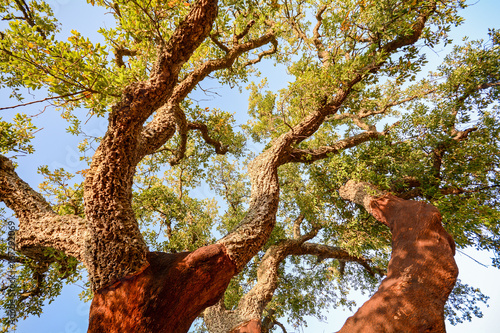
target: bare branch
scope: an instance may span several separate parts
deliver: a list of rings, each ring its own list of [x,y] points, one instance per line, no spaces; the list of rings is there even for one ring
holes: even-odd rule
[[[293,238],[295,239],[299,239],[301,236],[300,228],[303,220],[304,219],[304,215],[302,214],[300,214],[294,222],[293,227]]]
[[[340,140],[331,146],[325,146],[315,149],[304,149],[294,148],[290,150],[290,154],[286,162],[303,163],[311,163],[324,158],[340,153],[342,150],[354,147],[369,140],[380,137],[386,134],[383,132],[372,131],[368,131],[342,140]]]
[[[215,34],[210,34],[210,38],[214,43],[215,44],[222,50],[226,53],[227,53],[231,50],[226,46],[223,43],[217,39],[217,34],[213,33]]]
[[[191,130],[196,130],[200,132],[202,136],[206,143],[214,147],[217,154],[221,154],[222,155],[228,152],[228,147],[224,145],[220,142],[216,140],[215,140],[210,136],[208,132],[208,128],[206,124],[195,122],[193,122],[188,124],[188,129]]]
[[[123,57],[126,56],[135,56],[137,53],[137,51],[129,50],[121,47],[119,48],[115,48],[114,52],[115,56],[115,61],[118,67],[125,67],[125,62],[124,64]]]
[[[25,103],[7,107],[1,107],[0,110],[14,109],[15,108],[22,107],[38,103],[40,103],[52,100],[61,99],[74,96],[76,95],[83,94],[86,92],[90,92],[90,90],[86,89],[85,90],[81,90],[74,93],[72,93],[61,95],[50,97],[49,97],[39,100]]]
[[[287,333],[287,331],[284,326],[284,325],[279,322],[280,321],[274,320],[273,323],[281,328],[283,333]]]
[[[347,320],[340,332],[361,331],[363,327],[389,325],[395,331],[415,331],[429,330],[437,332],[445,332],[444,316],[434,314],[442,312],[446,301],[455,284],[459,272],[454,259],[455,251],[455,244],[452,238],[443,228],[441,215],[435,206],[422,202],[401,199],[389,194],[385,194],[369,184],[350,180],[339,191],[340,196],[347,200],[363,205],[377,220],[390,228],[392,235],[392,251],[386,278],[382,281],[377,292],[351,317]],[[385,301],[396,298],[398,302],[390,303]],[[425,318],[419,322],[414,318]],[[426,297],[421,295],[431,295]]]
[[[273,47],[265,51],[259,53],[256,59],[251,60],[246,62],[243,66],[247,66],[256,64],[258,63],[265,57],[276,53],[278,49],[278,41],[274,38],[271,40],[272,46]]]
[[[328,64],[330,59],[330,55],[328,51],[326,51],[324,46],[320,38],[319,29],[321,28],[322,22],[322,16],[325,11],[328,7],[324,4],[318,11],[316,15],[317,23],[313,31],[313,37],[312,41],[316,48],[319,57],[323,64],[323,65],[327,65]]]

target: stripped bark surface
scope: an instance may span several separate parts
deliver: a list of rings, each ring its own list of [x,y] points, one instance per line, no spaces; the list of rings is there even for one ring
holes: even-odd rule
[[[458,274],[458,269],[454,259],[455,251],[455,244],[452,238],[443,228],[439,211],[433,206],[424,202],[405,200],[389,194],[385,194],[365,183],[350,181],[339,190],[341,197],[361,205],[379,221],[389,227],[392,233],[392,252],[387,275],[380,285],[378,290],[345,324],[339,332],[445,332],[444,313],[444,306],[455,284]]]

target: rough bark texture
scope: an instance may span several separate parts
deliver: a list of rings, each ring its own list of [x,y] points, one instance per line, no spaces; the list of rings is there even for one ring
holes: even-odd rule
[[[305,235],[300,235],[300,225],[305,217],[301,214],[294,222],[294,238],[284,240],[270,247],[266,252],[257,270],[257,283],[251,290],[242,297],[236,309],[232,310],[227,310],[222,299],[215,305],[205,310],[203,316],[207,327],[210,333],[233,332],[262,333],[263,313],[266,307],[271,300],[278,285],[279,274],[278,272],[281,262],[290,255],[315,255],[321,260],[329,258],[345,261],[352,261],[357,262],[367,269],[370,274],[375,274],[366,259],[351,256],[348,252],[340,248],[326,245],[306,242],[317,235],[319,228],[315,227]],[[269,330],[276,322],[267,324]],[[268,308],[268,312],[273,310]]]
[[[157,253],[148,253],[149,266],[134,276],[125,278],[109,287],[101,289],[96,292],[91,306],[90,313],[89,333],[133,332],[138,333],[165,332],[178,333],[187,332],[194,319],[208,306],[215,304],[225,290],[236,269],[221,245],[210,245],[191,252],[173,254]]]
[[[136,166],[144,155],[145,141],[147,149],[152,149],[163,144],[175,131],[173,127],[174,121],[168,116],[163,125],[143,132],[143,124],[152,113],[162,107],[176,86],[181,67],[207,36],[217,13],[217,0],[200,0],[195,4],[190,12],[176,30],[166,46],[162,48],[149,80],[132,84],[125,89],[121,101],[112,108],[107,132],[95,154],[85,180],[85,212],[88,224],[89,235],[85,250],[92,259],[87,266],[94,291],[107,286],[114,282],[143,269],[148,263],[146,258],[147,248],[140,233],[131,204],[133,179]],[[147,138],[140,137],[143,134],[148,134]],[[152,133],[161,128],[160,132]],[[166,109],[173,109],[167,105]]]
[[[375,218],[389,227],[392,233],[392,253],[387,276],[382,282],[378,290],[345,324],[339,332],[445,332],[444,315],[444,305],[457,279],[458,269],[454,259],[455,249],[454,241],[442,226],[440,212],[433,206],[423,202],[406,200],[387,194],[383,194],[367,184],[350,181],[339,191],[342,197],[364,206]]]
[[[62,251],[68,255],[72,256],[85,263],[90,262],[83,251],[83,246],[87,236],[86,221],[77,216],[71,215],[60,216],[55,213],[48,202],[17,175],[12,162],[0,154],[0,200],[15,212],[19,220],[19,229],[16,233],[16,249],[24,254],[33,258],[39,258],[42,254],[44,248],[49,247]]]

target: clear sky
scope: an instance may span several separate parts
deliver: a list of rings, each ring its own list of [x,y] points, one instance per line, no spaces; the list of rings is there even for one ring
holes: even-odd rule
[[[66,123],[51,109],[36,119],[36,124],[44,129],[37,134],[35,145],[36,151],[33,155],[19,158],[18,174],[35,188],[42,179],[36,172],[38,165],[48,165],[51,169],[63,167],[68,171],[73,172],[83,169],[87,166],[78,160],[77,149],[78,139],[65,134]],[[29,318],[19,324],[17,332],[22,333],[82,333],[87,331],[89,303],[79,302],[78,294],[82,289],[78,286],[67,286],[60,297],[45,307],[44,312],[40,317]],[[472,322],[455,326],[448,325],[448,332],[454,333],[467,332],[490,332],[499,331],[500,321],[500,288],[497,283],[500,279],[500,270],[490,267],[486,268],[476,263],[459,252],[456,257],[460,270],[460,279],[464,282],[481,288],[482,292],[491,297],[488,308],[483,308],[484,318],[480,319],[474,318]],[[111,15],[103,15],[102,10],[90,7],[82,0],[50,0],[55,13],[67,31],[75,29],[95,40],[99,37],[95,32],[100,25],[112,25]],[[480,0],[475,4],[462,12],[466,20],[465,24],[453,30],[452,35],[457,43],[461,38],[467,35],[472,39],[487,38],[487,28],[500,28],[498,17],[500,10],[500,0]],[[332,310],[328,315],[328,323],[320,323],[312,319],[309,326],[303,329],[304,332],[325,332],[329,333],[337,331],[351,313],[340,310]],[[228,111],[246,112],[247,95],[240,95],[235,89],[229,98],[225,91],[221,100],[225,104],[220,107]],[[86,128],[89,135],[102,136],[106,128],[106,119],[91,119]],[[440,63],[448,51],[439,49],[428,54],[431,65]],[[491,261],[487,253],[477,253],[471,250],[466,253],[483,263],[489,265]],[[16,103],[7,99],[8,94],[0,91],[0,106],[6,106]],[[42,107],[36,105],[21,110],[29,114],[38,114]],[[271,78],[271,84],[283,85],[286,79],[278,75]],[[7,120],[15,111],[9,112],[2,111],[2,116]],[[202,187],[201,192],[208,193]],[[364,302],[361,297],[358,304]],[[290,327],[289,333],[294,332]]]

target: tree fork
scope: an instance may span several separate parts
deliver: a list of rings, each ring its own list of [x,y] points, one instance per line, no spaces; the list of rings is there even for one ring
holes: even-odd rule
[[[382,282],[377,292],[352,316],[346,322],[339,333],[362,332],[445,332],[444,313],[444,306],[455,284],[458,274],[458,268],[454,260],[455,244],[452,238],[443,228],[439,211],[432,205],[419,201],[404,200],[389,194],[385,194],[366,183],[350,181],[338,190],[341,197],[361,205],[379,221],[388,226],[392,233],[392,252],[387,276]]]

